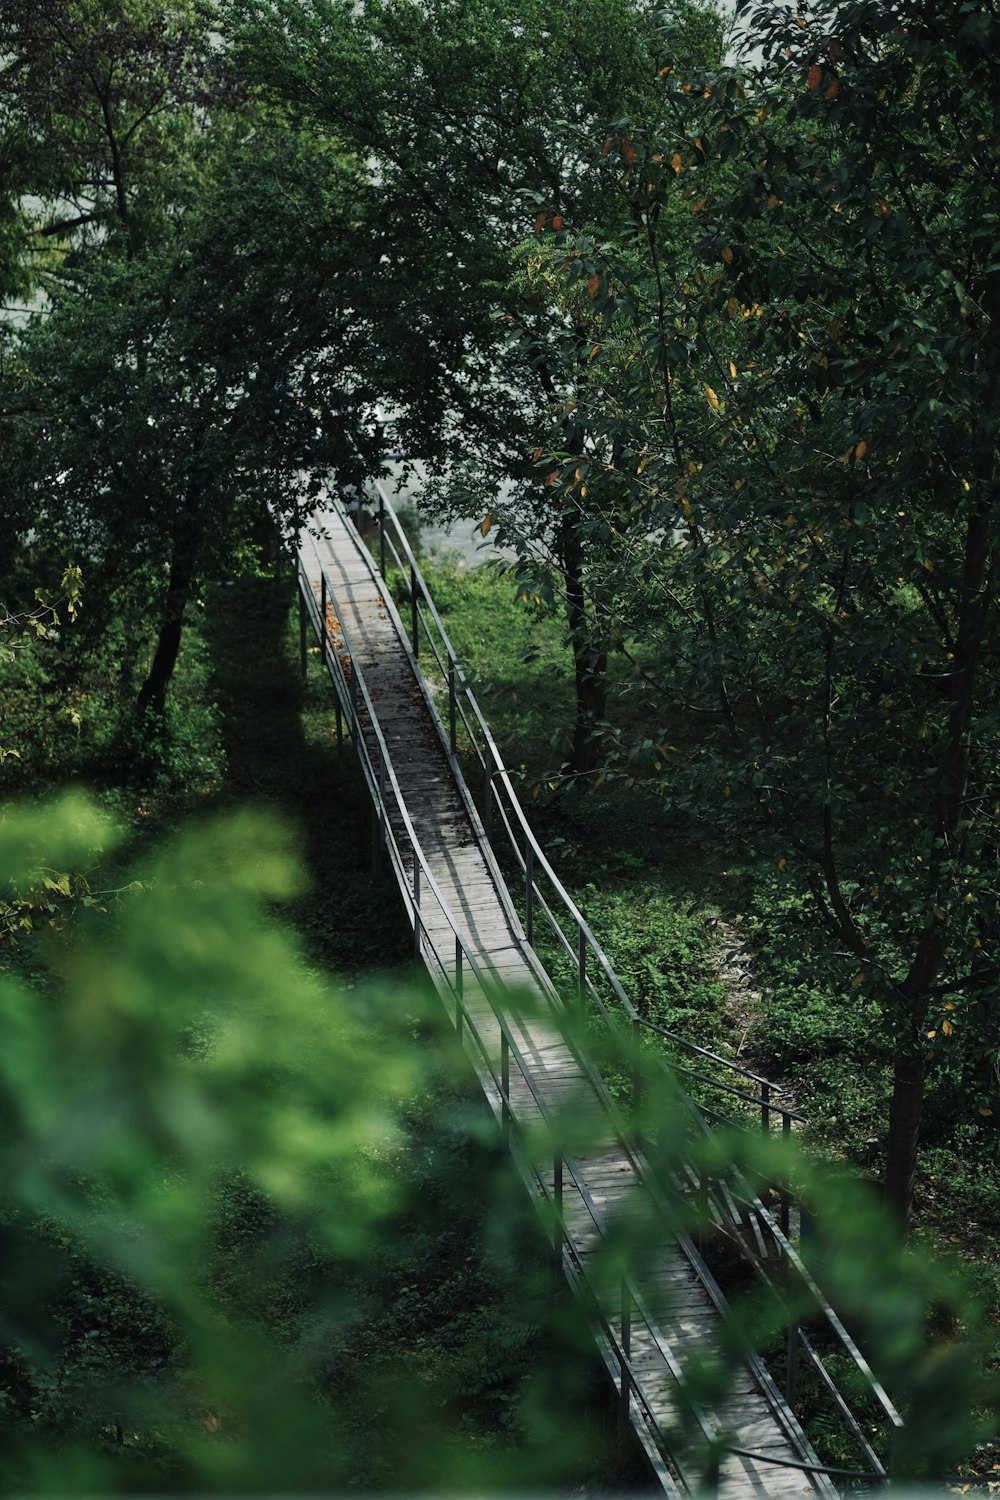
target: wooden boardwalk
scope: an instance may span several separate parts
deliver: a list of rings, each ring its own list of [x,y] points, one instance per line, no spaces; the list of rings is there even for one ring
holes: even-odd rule
[[[708,1354],[719,1341],[721,1297],[691,1243],[666,1231],[652,1270],[609,1289],[601,1281],[602,1248],[620,1216],[655,1212],[643,1175],[643,1160],[617,1136],[604,1088],[565,1039],[561,1002],[526,938],[468,792],[456,771],[447,738],[384,584],[354,528],[338,507],[315,518],[320,537],[304,536],[299,553],[300,574],[316,625],[324,608],[330,647],[339,662],[344,711],[353,712],[382,793],[388,832],[399,852],[396,874],[415,928],[415,947],[453,1013],[456,986],[462,991],[464,1040],[493,1109],[502,1121],[528,1186],[548,1211],[556,1254],[569,1281],[589,1305],[599,1346],[628,1417],[667,1495],[717,1492],[725,1500],[838,1495],[829,1477],[805,1469],[820,1464],[794,1416],[761,1364],[750,1359],[722,1401],[692,1414],[681,1394],[683,1363],[693,1353]],[[741,1453],[723,1452],[716,1490],[705,1488],[705,1460],[678,1459],[670,1450],[669,1432],[693,1427],[703,1453],[720,1437]],[[544,1138],[570,1105],[580,1143],[559,1166]],[[477,974],[534,997],[530,1018],[514,1003],[499,1015]],[[380,763],[387,754],[392,776]]]

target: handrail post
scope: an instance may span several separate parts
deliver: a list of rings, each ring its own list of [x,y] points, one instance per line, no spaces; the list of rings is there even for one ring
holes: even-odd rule
[[[534,911],[534,851],[529,832],[526,836],[525,849],[525,888],[526,910],[526,938],[529,947],[533,947]]]
[[[493,801],[494,797],[493,776],[494,771],[492,751],[489,742],[486,743],[484,757],[484,826],[487,842],[492,847],[493,837]]]
[[[586,963],[587,941],[585,930],[581,922],[578,926],[578,994],[581,1007],[584,1005],[586,989]]]
[[[553,1292],[557,1291],[561,1280],[564,1230],[563,1221],[563,1179],[564,1171],[562,1153],[556,1152],[553,1161],[553,1194],[554,1216],[552,1253],[553,1283]]]
[[[385,504],[383,491],[379,485],[378,492],[379,556],[380,560],[380,574],[384,581],[386,571],[385,511]]]
[[[635,1139],[641,1143],[642,1137],[641,1120],[642,1098],[641,1033],[641,1021],[639,1015],[633,1015],[630,1026],[632,1049],[632,1128]]]
[[[419,618],[416,576],[415,569],[411,564],[410,574],[411,620],[411,629],[413,653],[415,658],[419,657]]]
[[[771,1089],[769,1082],[765,1081],[761,1083],[761,1114],[762,1130],[765,1135],[770,1135]]]
[[[308,671],[307,636],[307,614],[305,600],[302,590],[299,575],[299,562],[296,558],[296,581],[298,585],[300,665],[301,678],[304,683],[307,679]]]
[[[325,570],[321,574],[321,596],[320,603],[321,625],[321,657],[323,665],[326,666],[327,628],[327,584]]]
[[[463,1001],[464,987],[462,942],[457,933],[455,939],[455,980],[456,1002],[456,1031],[460,1041],[462,1038],[464,1008]]]
[[[413,861],[414,917],[414,944],[415,958],[419,961],[421,957],[422,928],[421,905],[420,870],[419,862],[414,852]]]
[[[510,1075],[509,1060],[509,1046],[506,1031],[501,1031],[501,1083],[502,1105],[501,1113],[503,1138],[506,1145],[509,1139],[511,1114],[509,1100],[509,1079]]]
[[[621,1282],[621,1340],[622,1358],[620,1364],[620,1396],[619,1419],[620,1428],[624,1429],[628,1427],[631,1389],[631,1375],[628,1362],[631,1355],[631,1315],[632,1309],[631,1296],[626,1278],[623,1276]]]
[[[456,753],[457,742],[456,737],[456,665],[454,657],[449,653],[448,662],[449,719],[449,742],[452,755]]]
[[[786,1370],[785,1394],[788,1404],[793,1407],[796,1399],[799,1340],[799,1320],[789,1312],[789,1319]]]
[[[791,1118],[787,1111],[782,1110],[782,1139],[786,1149],[784,1154],[785,1160],[779,1192],[779,1221],[782,1232],[787,1240],[790,1232],[790,1194],[788,1185],[787,1168],[789,1157],[788,1148],[791,1136]]]

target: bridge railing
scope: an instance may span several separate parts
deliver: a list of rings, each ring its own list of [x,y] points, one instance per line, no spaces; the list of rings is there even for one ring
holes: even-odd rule
[[[306,619],[312,626],[375,809],[374,846],[388,862],[404,896],[414,932],[415,955],[426,964],[439,989],[449,997],[455,1029],[472,1044],[481,1076],[487,1079],[507,1146],[541,1204],[551,1240],[553,1258],[587,1302],[612,1353],[623,1421],[636,1416],[646,1431],[657,1434],[659,1454],[667,1454],[667,1441],[631,1361],[631,1340],[641,1327],[661,1351],[682,1392],[685,1377],[661,1335],[631,1274],[618,1271],[613,1310],[608,1304],[607,1287],[596,1289],[567,1231],[564,1202],[567,1191],[574,1191],[598,1234],[605,1234],[606,1224],[572,1155],[555,1145],[545,1165],[538,1160],[537,1137],[515,1105],[511,1079],[517,1076],[555,1144],[563,1133],[539,1089],[504,1010],[496,1004],[496,984],[465,941],[461,928],[427,861],[413,827],[384,736],[348,630],[333,607],[329,583],[313,541],[303,537],[294,554],[296,581]],[[702,1407],[688,1400],[685,1406],[701,1438],[692,1457],[671,1453],[671,1461],[691,1493],[713,1494],[725,1453],[742,1453],[718,1433]],[[470,1005],[471,996],[489,1002],[485,1017],[482,1005]],[[307,566],[304,554],[311,545],[314,555]]]
[[[522,809],[510,774],[424,579],[410,541],[382,485],[376,482],[373,513],[380,570],[387,583],[396,571],[413,654],[431,690],[454,766],[474,790],[487,840],[511,877],[527,940],[551,970],[553,955],[572,979],[580,1011],[591,1006],[617,1035],[627,1032],[631,1065],[618,1090],[639,1143],[644,1142],[642,1084],[652,1036],[660,1040],[656,1061],[674,1075],[686,1097],[695,1099],[700,1128],[721,1123],[788,1137],[804,1118],[782,1102],[782,1089],[772,1081],[648,1019],[638,1011],[582,912],[561,882]],[[809,1370],[823,1397],[828,1398],[870,1467],[868,1477],[885,1477],[885,1467],[824,1359],[824,1348],[850,1363],[868,1392],[875,1422],[885,1429],[886,1446],[893,1447],[903,1426],[902,1418],[853,1339],[806,1268],[791,1239],[793,1198],[787,1181],[775,1182],[776,1215],[735,1175],[710,1180],[702,1166],[687,1185],[702,1205],[776,1297],[803,1300],[817,1312],[825,1337],[810,1336],[796,1317],[788,1325],[784,1387],[786,1399],[793,1404],[802,1387],[802,1368]]]

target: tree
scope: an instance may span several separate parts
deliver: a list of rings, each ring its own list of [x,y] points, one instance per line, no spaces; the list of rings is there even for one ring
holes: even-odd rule
[[[308,10],[284,0],[234,0],[226,8],[239,68],[295,110],[319,122],[370,162],[381,201],[381,242],[394,267],[395,310],[380,305],[372,339],[392,338],[427,393],[417,412],[427,420],[415,427],[413,401],[383,411],[388,441],[398,452],[428,459],[436,473],[426,503],[454,514],[496,517],[505,538],[523,538],[526,556],[541,547],[554,566],[548,583],[564,601],[578,699],[572,759],[580,770],[593,765],[595,725],[604,717],[606,644],[595,630],[584,581],[588,566],[588,543],[571,510],[559,512],[530,454],[568,419],[562,365],[545,352],[547,339],[588,348],[585,313],[575,323],[544,277],[527,274],[516,259],[535,228],[589,221],[609,212],[614,196],[589,168],[594,140],[604,138],[605,120],[651,103],[659,49],[656,12],[640,0],[589,0],[582,6],[521,1],[501,15],[468,0],[415,4],[408,0],[375,0],[360,7],[326,0]],[[714,13],[678,8],[702,47],[719,50],[721,27]],[[503,486],[514,487],[503,507],[494,498]]]
[[[757,77],[686,71],[667,75],[671,130],[633,120],[608,152],[639,233],[582,233],[552,251],[595,288],[595,312],[605,319],[580,425],[589,439],[556,459],[555,485],[581,512],[580,487],[598,479],[607,493],[603,564],[588,580],[595,604],[620,631],[659,648],[649,682],[664,719],[655,754],[685,780],[672,738],[702,724],[685,779],[700,813],[743,827],[804,878],[832,940],[845,991],[878,996],[893,1073],[885,1193],[902,1220],[909,1214],[925,1076],[966,1038],[964,1085],[986,1113],[997,1037],[997,703],[994,652],[997,406],[995,160],[983,147],[997,98],[989,51],[994,20],[975,6],[951,16],[909,2],[900,6],[830,5],[789,21],[784,11],[757,8],[750,24],[766,55]],[[693,228],[686,246],[662,228],[680,210]]]
[[[131,259],[158,236],[179,176],[190,172],[199,116],[232,87],[222,76],[196,5],[183,0],[157,6],[146,0],[123,0],[111,7],[88,0],[38,0],[30,6],[7,0],[0,9],[0,135],[10,168],[4,179],[5,213],[20,232],[13,244],[22,289],[55,276],[64,279],[90,255],[116,249]]]

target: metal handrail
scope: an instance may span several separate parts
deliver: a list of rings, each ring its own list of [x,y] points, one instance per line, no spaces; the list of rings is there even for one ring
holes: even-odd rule
[[[458,717],[460,695],[464,697],[482,737],[481,749],[463,712],[461,716],[485,778],[487,802],[499,784],[507,794],[508,806],[500,808],[522,876],[528,874],[528,864],[522,849],[531,851],[532,876],[538,871],[544,873],[577,930],[577,950],[559,929],[566,952],[578,960],[581,942],[592,953],[628,1019],[648,1029],[658,1029],[638,1012],[603,948],[575,901],[564,887],[532,829],[521,806],[500,751],[457,656],[401,523],[380,481],[372,482],[380,503],[376,514],[383,577],[387,551],[403,575],[410,574],[411,615],[423,625],[432,653],[449,686],[449,721]],[[783,1094],[780,1086],[675,1033],[663,1031],[680,1047],[708,1058],[725,1069],[741,1074],[769,1088],[774,1113],[785,1113],[774,1097]],[[432,639],[423,616],[426,608],[445,648],[444,659]],[[543,899],[535,878],[530,903]],[[581,964],[577,979],[586,985],[588,970]],[[512,813],[522,837],[518,838],[509,821]],[[415,655],[419,658],[419,634],[412,639]],[[392,525],[395,537],[386,534],[386,521]],[[794,1120],[802,1117],[789,1111]]]
[[[302,564],[300,544],[296,554],[296,578],[305,607],[320,640],[322,658],[348,716],[348,726],[370,792],[382,815],[380,829],[407,901],[419,952],[426,944],[456,1005],[456,1025],[472,1034],[499,1104],[504,1129],[523,1132],[510,1095],[509,1060],[512,1055],[541,1119],[552,1128],[555,1123],[505,1017],[495,1002],[490,984],[462,936],[460,928],[430,868],[412,826],[375,710],[345,623],[337,616],[336,627],[351,665],[350,679],[332,638],[327,613],[330,606],[325,572],[314,544],[321,582],[321,597],[318,603]],[[488,1001],[502,1039],[500,1076],[488,1045],[464,999],[463,961],[480,982],[480,990]],[[456,940],[453,973],[428,934],[420,903],[420,885],[415,876],[418,866]],[[567,1171],[598,1233],[605,1233],[607,1225],[572,1157],[560,1152],[555,1157],[554,1177],[560,1180]],[[659,1425],[630,1366],[610,1323],[606,1325],[623,1364],[622,1400],[637,1399],[644,1407],[647,1421],[659,1432]],[[404,853],[384,813],[387,780],[410,844],[414,866],[414,886],[407,875]],[[539,1169],[531,1167],[531,1178],[543,1199],[553,1202],[561,1255],[571,1246],[561,1216],[561,1204],[556,1206]],[[652,1320],[643,1312],[642,1319],[652,1340],[660,1347],[671,1373],[682,1384],[683,1375]],[[626,1272],[621,1279],[623,1298],[638,1310],[643,1308],[641,1296]],[[714,1430],[703,1410],[693,1410],[705,1438],[715,1439]],[[361,725],[359,708],[362,704],[368,717],[367,735]],[[374,738],[379,760],[377,766],[368,743],[368,735]],[[522,1153],[522,1163],[531,1155]]]
[[[534,913],[539,909],[567,956],[577,964],[579,994],[590,993],[607,1019],[612,1020],[586,961],[591,954],[635,1034],[639,1028],[662,1034],[673,1043],[759,1086],[759,1095],[668,1059],[661,1059],[668,1067],[760,1108],[764,1132],[770,1133],[772,1114],[781,1117],[780,1131],[787,1137],[793,1122],[802,1123],[805,1117],[778,1102],[782,1091],[777,1084],[639,1015],[606,954],[574,900],[565,889],[529,825],[496,742],[472,691],[399,519],[382,485],[376,481],[379,556],[383,577],[389,555],[406,581],[409,596],[412,652],[419,659],[422,629],[433,660],[448,687],[448,750],[456,775],[461,779],[457,761],[457,725],[460,721],[483,774],[484,823],[491,843],[495,812],[500,814],[517,867],[525,881],[526,939],[534,947]],[[807,1278],[811,1293],[837,1338],[858,1367],[893,1427],[902,1426],[901,1417],[811,1277]],[[575,948],[538,886],[538,871],[545,875],[576,931]],[[793,1248],[759,1200],[754,1200],[754,1208],[764,1218],[783,1259]],[[880,1478],[886,1471],[865,1439],[862,1447]],[[806,1339],[803,1345],[812,1362],[817,1359]],[[783,1204],[782,1222],[787,1229],[787,1199]],[[828,1387],[831,1379],[823,1367],[822,1379]],[[796,1351],[802,1333],[794,1328]],[[437,632],[440,647],[432,634],[428,618]],[[808,1276],[796,1254],[796,1268]],[[849,1423],[856,1436],[860,1432],[852,1418]]]

